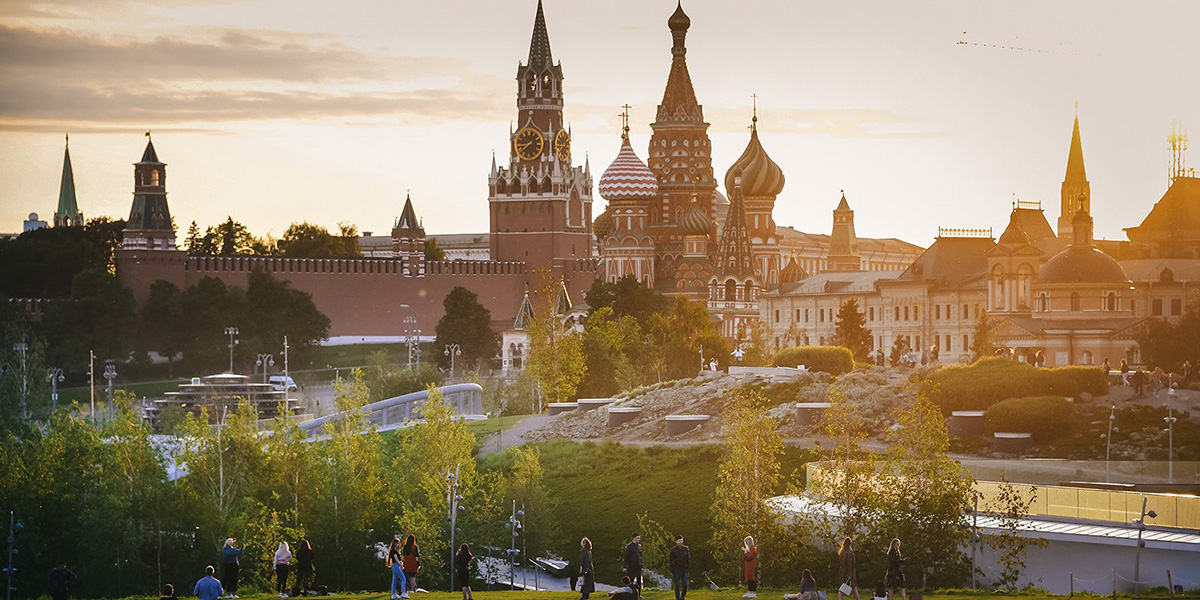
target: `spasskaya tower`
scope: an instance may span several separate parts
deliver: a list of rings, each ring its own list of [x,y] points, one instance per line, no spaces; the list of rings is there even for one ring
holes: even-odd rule
[[[507,166],[499,167],[494,158],[489,177],[490,255],[491,260],[526,262],[529,270],[548,268],[561,275],[571,270],[571,264],[592,257],[592,179],[589,167],[573,167],[570,129],[563,120],[562,66],[553,62],[542,4],[539,0],[527,62],[517,68],[517,116],[510,129],[509,159]]]

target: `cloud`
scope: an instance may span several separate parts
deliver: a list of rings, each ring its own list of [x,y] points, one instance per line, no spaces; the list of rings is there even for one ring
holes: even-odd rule
[[[146,39],[84,35],[61,29],[0,28],[0,127],[30,127],[32,122],[45,122],[53,131],[55,122],[153,123],[158,124],[359,116],[389,116],[402,123],[437,123],[449,120],[502,120],[510,107],[502,99],[512,91],[510,80],[474,73],[459,62],[448,58],[399,56],[368,52],[341,43],[331,36],[227,28],[194,30]]]

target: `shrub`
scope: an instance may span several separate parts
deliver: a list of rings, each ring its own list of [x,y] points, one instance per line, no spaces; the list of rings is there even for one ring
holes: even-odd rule
[[[1024,432],[1031,433],[1035,441],[1043,442],[1068,434],[1073,423],[1073,406],[1062,396],[1036,396],[1007,399],[996,403],[987,409],[985,416],[985,426],[988,432]]]
[[[999,401],[1014,398],[1048,395],[1077,396],[1085,391],[1097,396],[1107,394],[1107,381],[1100,369],[1092,367],[1064,367],[1052,369],[1039,368],[1002,357],[990,357],[966,366],[950,366],[937,369],[922,384],[923,391],[947,414],[956,410],[984,410]]]
[[[828,373],[836,375],[852,371],[854,367],[854,358],[852,352],[845,347],[833,346],[803,346],[786,348],[778,352],[774,358],[774,365],[778,367],[795,367],[799,365],[805,365],[808,370]]]

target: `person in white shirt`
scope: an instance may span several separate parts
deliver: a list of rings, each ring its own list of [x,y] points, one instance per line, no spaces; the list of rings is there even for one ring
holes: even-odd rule
[[[287,588],[288,575],[292,559],[292,555],[287,541],[281,541],[275,554],[273,562],[276,574],[276,580],[278,595],[279,598],[285,598],[289,596],[286,592]]]

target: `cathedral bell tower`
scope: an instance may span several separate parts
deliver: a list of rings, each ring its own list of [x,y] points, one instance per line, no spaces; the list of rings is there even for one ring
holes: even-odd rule
[[[527,262],[530,270],[548,268],[562,272],[572,260],[592,257],[591,208],[592,180],[589,167],[572,167],[571,134],[563,119],[562,65],[553,61],[542,4],[539,0],[527,62],[517,66],[517,115],[510,132],[509,159],[507,166],[499,168],[494,160],[489,177],[490,234],[490,257],[494,260]]]
[[[1082,211],[1090,213],[1090,184],[1087,180],[1083,157],[1078,115],[1076,114],[1074,122],[1066,172],[1061,187],[1061,212],[1058,221],[1058,236],[1061,241],[1069,243],[1073,238],[1074,217],[1077,212]]]

